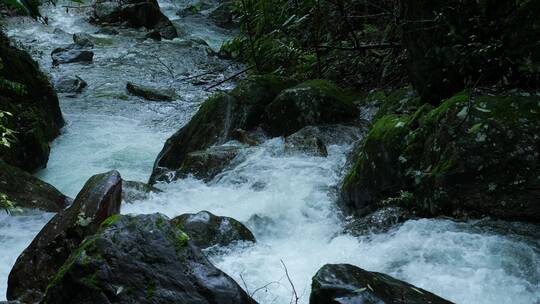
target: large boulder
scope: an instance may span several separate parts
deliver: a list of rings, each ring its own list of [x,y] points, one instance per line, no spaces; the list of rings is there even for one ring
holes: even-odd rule
[[[367,304],[400,304],[404,303],[411,304],[450,304],[453,303],[425,290],[404,282],[382,273],[370,272],[349,264],[327,264],[320,269],[313,278],[312,283],[312,288],[309,304],[331,304],[344,303]]]
[[[51,57],[52,59],[53,65],[56,65],[70,63],[92,63],[94,54],[93,52],[83,48],[76,44],[71,44],[71,45],[54,49],[51,53]]]
[[[112,215],[118,214],[120,210],[122,181],[118,172],[112,171],[107,173],[95,175],[88,180],[69,208],[59,213],[49,221],[19,257],[9,275],[8,282],[7,296],[8,300],[19,300],[25,303],[32,303],[39,301],[48,284],[73,251],[78,247],[84,238],[95,233],[103,221]]]
[[[21,169],[9,165],[0,160],[0,193],[7,195],[8,199],[13,202],[15,207],[21,208],[38,209],[49,212],[59,212],[68,206],[71,200],[51,185],[44,182]]]
[[[183,214],[172,219],[172,223],[182,230],[188,235],[195,245],[202,249],[208,248],[214,246],[226,246],[238,241],[256,242],[255,238],[249,229],[245,227],[242,223],[232,218],[228,217],[217,216],[207,211],[202,211],[195,214]]]
[[[540,154],[540,138],[537,134],[540,130],[539,97],[526,94],[514,94],[494,96],[477,93],[463,92],[449,99],[435,109],[425,106],[412,115],[387,115],[378,120],[355,153],[354,165],[342,186],[340,204],[347,212],[361,215],[385,205],[397,205],[414,209],[424,215],[431,216],[441,215],[475,217],[490,216],[507,220],[540,221]]]
[[[185,177],[189,175],[192,175],[197,178],[205,181],[209,181],[219,174],[230,165],[231,161],[236,158],[239,152],[240,148],[236,146],[228,145],[222,145],[220,146],[214,146],[210,147],[205,150],[191,152],[186,155],[186,158],[182,165],[182,167],[177,170],[177,177]]]
[[[274,136],[289,135],[299,130],[303,127],[309,125],[330,124],[335,123],[350,122],[359,117],[359,111],[353,103],[351,96],[341,89],[330,82],[323,80],[310,80],[294,87],[285,90],[279,94],[280,95],[265,108],[267,119],[269,133]]]
[[[131,216],[115,216],[110,218],[96,235],[88,237],[69,258],[49,284],[44,300],[48,304],[91,303],[99,304],[114,303],[177,303],[210,304],[234,304],[255,303],[232,278],[213,266],[199,249],[193,245],[185,233],[170,223],[168,217],[158,214]]]
[[[123,23],[136,28],[141,27],[158,30],[161,36],[166,39],[175,39],[178,35],[177,31],[172,23],[160,10],[159,3],[155,0],[129,0],[125,1],[115,0],[106,0],[102,1],[97,1],[93,6],[94,9],[92,19],[93,22],[104,24],[114,24]]]
[[[47,78],[40,70],[36,62],[32,60],[29,54],[12,46],[6,36],[0,32],[0,81],[0,110],[7,111],[14,115],[8,118],[7,127],[15,131],[17,140],[13,142],[10,148],[0,147],[0,158],[9,164],[29,171],[33,171],[45,167],[50,152],[49,142],[59,135],[61,128],[64,124],[57,97]]]
[[[208,98],[201,106],[191,121],[168,139],[156,160],[150,180],[151,185],[157,181],[169,181],[177,178],[177,173],[183,166],[188,154],[192,152],[205,150],[214,145],[220,145],[232,139],[237,129],[248,130],[253,130],[264,122],[264,108],[283,90],[294,85],[294,81],[271,75],[249,78],[238,85],[235,89],[228,93],[219,93]]]

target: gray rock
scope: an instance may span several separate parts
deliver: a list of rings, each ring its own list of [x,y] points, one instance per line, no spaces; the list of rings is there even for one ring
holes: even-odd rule
[[[339,303],[370,304],[401,304],[405,303],[410,304],[450,304],[452,303],[438,296],[427,291],[382,273],[370,272],[349,264],[327,264],[322,267],[313,278],[312,283],[312,289],[309,304],[335,304]]]
[[[228,217],[217,216],[207,211],[202,211],[195,214],[184,214],[172,219],[172,223],[185,232],[197,247],[204,249],[214,246],[226,246],[232,243],[241,241],[252,242],[256,241],[251,231],[238,221],[232,218]]]
[[[343,145],[354,143],[360,139],[361,131],[359,128],[353,126],[337,125],[320,125],[318,126],[307,126],[301,129],[297,132],[285,138],[285,151],[289,153],[293,152],[294,153],[300,152],[314,156],[327,156],[327,146],[334,145]]]
[[[159,193],[163,191],[146,183],[142,182],[134,181],[130,181],[124,180],[122,185],[123,189],[122,194],[122,198],[125,202],[129,203],[133,203],[135,201],[146,199],[152,193]]]
[[[176,97],[174,90],[170,89],[166,89],[154,88],[141,85],[135,84],[128,82],[126,86],[127,91],[133,95],[141,97],[148,100],[155,101],[173,101]]]
[[[114,35],[118,35],[119,33],[116,29],[107,27],[104,27],[95,32],[95,34],[109,35],[113,36]]]
[[[349,233],[356,236],[361,236],[374,233],[385,233],[394,227],[406,221],[414,218],[414,214],[409,210],[402,208],[393,206],[389,206],[380,209],[370,214],[363,217],[356,218],[345,226],[345,230]]]
[[[81,78],[78,76],[63,76],[56,81],[55,86],[55,90],[59,93],[72,93],[73,95],[72,96],[78,93],[80,93],[87,87],[87,83]]]
[[[209,18],[219,26],[225,28],[231,28],[235,26],[233,18],[234,1],[226,1],[221,3],[209,14]]]
[[[49,212],[59,212],[69,205],[71,199],[67,197],[51,185],[44,182],[30,174],[18,168],[6,164],[0,160],[0,193],[7,195],[8,199],[14,203],[15,207],[34,209],[38,209]]]
[[[76,33],[73,35],[73,39],[74,43],[80,47],[85,48],[90,48],[94,47],[93,37],[90,35],[86,33]]]
[[[187,235],[170,222],[167,217],[159,214],[152,215],[118,216],[110,219],[96,235],[86,239],[79,248],[71,256],[51,282],[43,301],[50,304],[93,303],[97,304],[120,303],[174,303],[207,304],[255,304],[254,300],[249,297],[233,279],[212,265],[200,250],[188,239]]]
[[[210,180],[222,172],[239,153],[239,147],[231,146],[214,146],[204,150],[191,152],[186,155],[186,158],[180,169],[176,171],[177,177],[191,175],[203,180],[208,181]]]
[[[59,213],[51,219],[18,258],[9,275],[8,281],[7,300],[19,300],[25,303],[33,303],[39,300],[51,280],[70,255],[79,245],[85,237],[96,233],[102,222],[112,215],[118,214],[120,210],[122,186],[122,181],[118,172],[112,171],[107,173],[95,175],[88,180],[69,208]]]
[[[94,54],[92,51],[82,49],[74,44],[69,46],[61,48],[57,48],[51,52],[51,56],[53,61],[53,65],[56,65],[68,63],[75,63],[79,62],[88,63],[92,62]]]

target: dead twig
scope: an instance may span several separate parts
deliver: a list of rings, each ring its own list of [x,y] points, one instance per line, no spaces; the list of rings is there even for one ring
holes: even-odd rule
[[[247,68],[239,72],[238,72],[231,76],[217,83],[206,88],[205,87],[205,91],[211,90],[212,89],[218,86],[235,78],[239,76],[244,73],[245,73],[254,68],[255,68],[255,66],[251,66]]]
[[[295,287],[289,275],[288,270],[283,260],[280,260],[281,263],[283,267],[287,278],[292,288],[293,292],[294,300],[296,301],[293,303],[297,304],[299,300],[299,298],[296,291]],[[292,299],[291,302],[292,304]]]

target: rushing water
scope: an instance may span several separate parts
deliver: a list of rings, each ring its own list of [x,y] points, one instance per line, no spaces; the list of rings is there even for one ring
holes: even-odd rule
[[[330,146],[328,158],[287,153],[282,138],[274,138],[257,147],[246,148],[235,161],[235,165],[208,183],[190,178],[167,184],[157,185],[165,192],[150,195],[148,199],[123,206],[123,213],[146,213],[161,212],[171,217],[187,212],[210,211],[218,215],[231,216],[245,223],[254,233],[258,242],[254,245],[241,244],[208,252],[216,265],[233,277],[261,303],[290,303],[293,289],[286,278],[282,261],[286,266],[302,303],[308,303],[311,278],[324,263],[351,263],[370,270],[384,272],[431,291],[458,303],[540,303],[540,236],[537,227],[523,224],[485,221],[457,222],[445,219],[411,220],[387,233],[357,238],[343,233],[343,220],[335,206],[335,190],[342,176],[347,152],[352,148],[352,142]],[[89,176],[97,173],[117,168],[125,179],[145,181],[149,176],[154,159],[168,136],[188,121],[204,97],[208,95],[203,86],[181,78],[214,70],[224,70],[205,77],[208,83],[216,82],[233,73],[239,68],[208,55],[206,47],[189,42],[190,37],[204,38],[214,50],[231,34],[215,27],[203,18],[194,17],[178,19],[173,12],[187,4],[178,2],[162,2],[166,13],[186,36],[167,42],[144,41],[141,31],[121,29],[118,36],[99,36],[100,42],[95,48],[95,62],[90,65],[73,64],[52,68],[49,55],[52,49],[71,42],[71,34],[77,32],[93,33],[98,29],[84,21],[84,12],[66,12],[60,8],[46,8],[51,25],[44,26],[31,21],[12,20],[8,25],[8,34],[30,48],[33,55],[54,80],[64,75],[78,75],[90,84],[85,92],[75,98],[60,96],[62,110],[67,122],[62,134],[52,145],[52,152],[48,167],[37,175],[74,197]],[[8,273],[17,256],[52,215],[36,212],[29,212],[13,216],[0,215],[0,300],[4,299]],[[179,99],[169,103],[147,102],[128,95],[125,91],[126,80],[176,89]]]

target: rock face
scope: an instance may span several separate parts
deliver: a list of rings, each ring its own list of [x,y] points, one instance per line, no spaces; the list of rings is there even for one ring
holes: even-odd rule
[[[71,95],[69,96],[73,96],[76,94],[80,93],[87,87],[87,83],[83,79],[78,76],[65,76],[58,79],[55,84],[55,88],[58,93],[70,93]]]
[[[156,160],[150,181],[151,185],[157,181],[177,179],[176,174],[183,166],[188,154],[192,152],[204,150],[214,145],[220,145],[232,139],[232,135],[236,129],[253,130],[264,121],[264,109],[282,90],[295,84],[291,80],[273,76],[258,76],[245,81],[229,93],[221,93],[214,95],[205,101],[190,122],[168,139]],[[172,170],[173,174],[169,174]]]
[[[152,215],[118,216],[110,218],[96,235],[87,238],[62,267],[50,283],[43,301],[50,304],[59,303],[66,304],[73,303],[172,303],[233,304],[256,303],[238,285],[235,281],[218,269],[214,267],[181,230],[171,224],[168,218],[159,214]]]
[[[203,249],[218,245],[221,246],[226,246],[234,242],[242,241],[255,242],[255,238],[249,229],[233,218],[217,216],[207,211],[202,211],[195,214],[184,214],[172,219],[172,223],[186,233],[196,246]]]
[[[18,168],[10,166],[0,160],[0,192],[8,196],[9,200],[13,202],[16,207],[23,208],[38,209],[49,212],[59,212],[68,206],[71,200],[55,188],[26,172]]]
[[[0,158],[9,164],[30,171],[45,167],[49,154],[49,146],[48,142],[53,140],[59,134],[64,122],[59,106],[58,99],[47,78],[40,70],[36,62],[25,52],[11,46],[7,38],[0,31],[0,56],[3,67],[0,71],[0,76],[12,84],[17,83],[16,87],[22,86],[23,91],[16,89],[12,86],[0,85],[0,109],[12,113],[13,117],[8,119],[8,127],[16,132],[17,141],[13,143],[10,149],[0,148]]]
[[[285,90],[273,101],[265,109],[268,122],[268,130],[270,134],[274,136],[289,135],[308,125],[328,124],[352,121],[359,116],[359,111],[351,101],[351,97],[339,88],[328,81],[320,80],[311,80],[303,83],[295,87]]]
[[[540,179],[538,179],[540,167],[540,138],[536,135],[540,130],[540,113],[538,105],[540,101],[539,97],[510,95],[492,96],[463,92],[451,98],[435,109],[425,105],[412,115],[387,115],[378,120],[355,153],[355,164],[344,181],[340,203],[349,213],[361,215],[385,205],[397,205],[419,211],[422,215],[433,216],[439,215],[481,217],[487,215],[502,219],[540,222]]]
[[[126,86],[127,91],[132,94],[143,98],[148,100],[155,101],[173,101],[176,97],[174,90],[161,89],[153,88],[135,84],[128,82]]]
[[[78,45],[74,44],[69,46],[61,48],[57,48],[51,52],[51,57],[54,65],[64,64],[69,63],[75,63],[79,62],[84,63],[89,63],[93,61],[94,52],[80,48]]]
[[[310,297],[310,304],[327,304],[344,303],[367,304],[399,304],[403,303],[412,304],[450,304],[452,303],[427,291],[384,274],[375,272],[370,272],[348,264],[327,264],[321,268],[313,278],[312,283],[312,291]]]
[[[178,37],[177,31],[170,20],[162,13],[156,0],[130,0],[126,1],[112,0],[110,1],[106,0],[96,2],[93,6],[94,10],[92,18],[93,22],[104,24],[113,24],[124,23],[134,28],[143,27],[158,30],[162,38],[171,39]]]
[[[72,252],[77,248],[86,236],[94,234],[98,229],[103,221],[112,215],[118,214],[120,210],[122,182],[119,173],[115,171],[97,175],[90,178],[69,208],[57,214],[40,232],[19,257],[9,276],[7,295],[8,300],[19,300],[26,303],[32,303],[39,300],[47,285]]]

